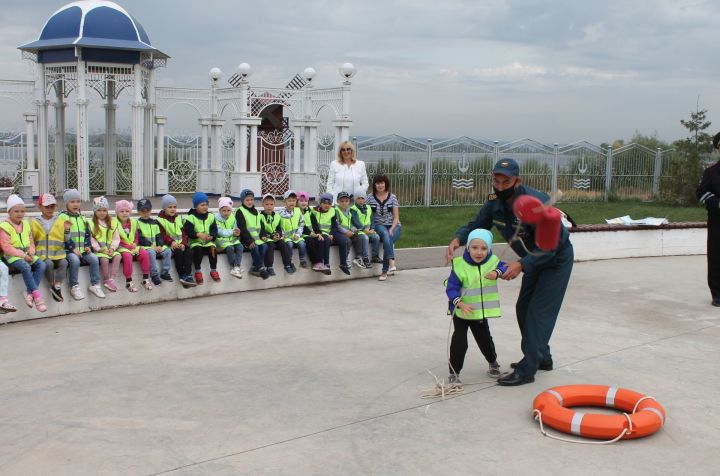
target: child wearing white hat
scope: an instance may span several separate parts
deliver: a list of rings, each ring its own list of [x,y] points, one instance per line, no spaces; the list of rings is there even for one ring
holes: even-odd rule
[[[233,212],[233,203],[231,197],[220,197],[218,200],[218,212],[215,216],[218,230],[217,246],[219,251],[224,251],[231,269],[230,274],[235,277],[241,279],[242,277],[242,271],[241,264],[244,248],[240,240],[241,231],[237,224],[236,218]]]
[[[31,308],[35,306],[38,311],[45,312],[47,307],[42,298],[38,288],[45,271],[45,262],[35,254],[35,247],[31,231],[31,224],[25,218],[25,204],[19,196],[12,194],[7,201],[8,219],[0,224],[0,245],[9,266],[21,273],[27,291],[23,293],[26,304]]]

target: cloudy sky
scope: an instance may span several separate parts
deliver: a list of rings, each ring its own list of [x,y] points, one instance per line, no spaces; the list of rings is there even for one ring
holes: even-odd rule
[[[120,3],[144,25],[154,46],[173,57],[161,73],[159,85],[205,87],[209,68],[217,65],[228,77],[241,61],[254,67],[253,84],[282,87],[296,73],[311,65],[318,71],[317,86],[339,86],[338,66],[348,60],[359,69],[353,83],[353,135],[400,134],[415,137],[447,137],[465,135],[481,139],[509,140],[527,136],[545,142],[565,143],[585,139],[597,143],[629,138],[637,131],[670,140],[685,136],[679,120],[688,116],[698,99],[720,131],[720,54],[716,52],[720,27],[720,2],[689,0],[607,0],[600,2],[570,0],[378,1],[333,1],[125,0]],[[4,79],[30,79],[29,66],[21,60],[16,46],[35,39],[48,16],[65,3],[51,0],[4,0],[0,16],[0,76]],[[189,118],[177,118],[174,126],[185,131],[196,126]],[[0,127],[10,121],[6,108]]]

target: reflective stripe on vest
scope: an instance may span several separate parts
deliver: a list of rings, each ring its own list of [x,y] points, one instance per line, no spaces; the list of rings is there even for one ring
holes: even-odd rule
[[[220,249],[224,249],[231,245],[236,245],[240,243],[239,237],[233,235],[226,237],[218,236],[216,240],[217,245]],[[235,215],[231,213],[229,217],[223,221],[217,220],[216,218],[217,225],[219,229],[228,230],[233,230],[237,228]]]
[[[353,205],[350,210],[355,210],[358,216],[360,222],[363,228],[368,228],[371,226],[372,214],[372,210],[369,206],[365,206],[366,211],[364,214],[357,205]],[[364,231],[359,231],[359,233],[364,234]]]
[[[21,225],[23,230],[19,233],[9,221],[2,222],[0,226],[9,236],[12,246],[26,254],[29,249],[31,238],[31,224],[26,220],[22,220]],[[13,256],[5,256],[6,259],[9,265],[24,258]],[[33,260],[33,264],[40,258],[36,254]]]
[[[186,220],[193,224],[194,229],[196,233],[203,233],[210,234],[210,228],[215,219],[214,215],[208,213],[206,218],[203,221],[194,215],[188,215]],[[209,247],[214,246],[213,241],[205,242],[199,238],[189,239],[190,248],[194,248],[199,246],[204,247]]]
[[[43,260],[47,259],[58,260],[66,257],[64,238],[64,222],[56,218],[50,228],[49,232],[46,232],[42,223],[36,218],[31,223],[31,227],[36,249],[36,255]]]
[[[332,223],[332,218],[335,217],[335,208],[331,208],[326,212],[322,213],[315,209],[314,208],[312,212],[315,216],[322,234],[327,236],[331,233]]]
[[[128,232],[126,232],[124,227],[118,220],[118,230],[120,237],[121,243],[118,249],[119,252],[128,252],[132,253],[137,250],[137,247],[132,251],[126,248],[122,244],[123,242],[134,245],[137,231],[137,223],[135,219],[129,218],[130,228]]]
[[[78,248],[82,251],[85,247],[85,235],[87,228],[87,224],[85,219],[82,215],[74,216],[69,215],[67,212],[62,212],[57,219],[64,221],[66,220],[71,222],[70,238],[75,244],[76,248]]]
[[[158,217],[157,220],[160,225],[161,225],[165,232],[173,241],[180,242],[182,241],[182,232],[183,222],[182,218],[177,214],[172,222],[167,219],[163,217]]]
[[[301,216],[303,214],[297,209],[293,209],[293,215],[289,218],[281,217],[281,228],[285,237],[285,242],[292,242],[290,241],[299,242],[302,238],[302,230],[298,230]],[[292,239],[292,237],[296,232],[299,238],[295,240]]]
[[[94,220],[89,221],[88,223],[92,235],[97,242],[99,247],[101,248],[109,249],[112,243],[112,240],[114,233],[118,226],[118,222],[115,218],[111,218],[111,224],[109,228],[103,224],[99,224],[100,230],[99,237],[96,233]],[[108,254],[98,252],[97,257],[110,258]],[[119,254],[117,251],[112,256]]]
[[[353,228],[352,223],[352,216],[350,210],[347,211],[347,215],[340,209],[336,207],[336,215],[338,219],[340,226],[352,231]]]
[[[245,220],[245,225],[247,230],[251,237],[257,245],[263,244],[263,242],[260,238],[260,228],[262,225],[262,218],[259,212],[255,215],[251,214],[244,206],[239,208]]]
[[[145,249],[152,248],[159,245],[156,244],[158,235],[160,235],[160,228],[159,224],[155,222],[151,219],[150,223],[143,222],[141,219],[137,219],[137,225],[141,236],[145,238],[152,243],[148,246],[140,246]],[[167,248],[165,244],[159,246],[161,246],[163,250]]]
[[[275,213],[271,216],[267,216],[269,215],[262,214],[262,219],[264,228],[267,234],[274,234],[281,221],[281,217],[279,213]],[[268,221],[271,219],[273,221]]]
[[[468,264],[462,256],[454,258],[452,264],[455,274],[462,284],[462,302],[468,304],[472,309],[472,314],[465,316],[459,308],[455,307],[455,315],[460,318],[472,320],[500,317],[501,313],[497,281],[484,278],[487,273],[496,269],[499,262],[498,256],[492,255],[487,262],[479,266]]]

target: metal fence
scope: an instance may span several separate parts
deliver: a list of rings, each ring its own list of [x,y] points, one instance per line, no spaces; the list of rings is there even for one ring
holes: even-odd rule
[[[369,176],[382,173],[389,177],[393,191],[405,206],[439,206],[481,204],[491,192],[491,171],[494,163],[501,158],[512,158],[519,162],[524,183],[552,194],[562,201],[599,201],[611,198],[636,198],[645,200],[657,197],[661,180],[670,176],[673,150],[651,150],[639,144],[630,144],[617,148],[606,148],[583,141],[564,145],[554,144],[550,145],[527,139],[502,143],[477,140],[467,137],[437,140],[419,140],[396,135],[378,137],[354,137],[358,158],[366,162]],[[280,195],[288,188],[295,140],[300,140],[300,148],[304,151],[305,144],[288,130],[283,133],[259,137],[258,169],[263,173],[263,191]],[[172,193],[192,192],[196,189],[201,155],[201,140],[195,136],[168,136],[164,137],[165,162],[169,172],[169,188]],[[27,144],[23,133],[0,133],[0,182],[5,186],[17,186],[21,184]],[[118,134],[116,138],[116,161],[115,188],[119,194],[132,189],[131,146],[128,136]],[[103,193],[106,187],[104,147],[99,139],[90,145],[90,184],[92,193]],[[317,141],[317,163],[322,192],[326,180],[328,165],[334,158],[334,137],[330,134],[319,134]],[[66,185],[72,187],[77,185],[75,136],[68,133],[65,140]],[[226,192],[229,192],[230,176],[234,170],[235,142],[233,137],[223,137],[222,152],[222,166],[226,176]],[[51,186],[56,181],[54,135],[50,133],[49,149]]]

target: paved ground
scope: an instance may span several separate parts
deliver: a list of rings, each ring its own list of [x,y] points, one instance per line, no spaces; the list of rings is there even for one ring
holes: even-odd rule
[[[704,279],[704,256],[578,263],[552,344],[557,370],[540,374],[535,383],[516,388],[497,387],[483,376],[486,367],[477,348],[471,348],[463,379],[487,383],[466,387],[466,394],[444,401],[420,400],[417,392],[432,383],[426,368],[443,376],[447,327],[441,283],[447,269],[406,270],[384,284],[372,279],[319,286],[243,293],[0,326],[0,475],[155,474],[186,475],[282,474],[383,475],[416,474],[716,474],[720,471],[718,394],[720,390],[720,309],[710,307]],[[654,436],[604,447],[564,443],[542,437],[530,416],[532,398],[546,387],[576,383],[614,384],[654,395],[668,410],[667,426]],[[520,282],[502,286],[505,317],[491,323],[503,368],[519,356],[519,338],[512,306]]]

